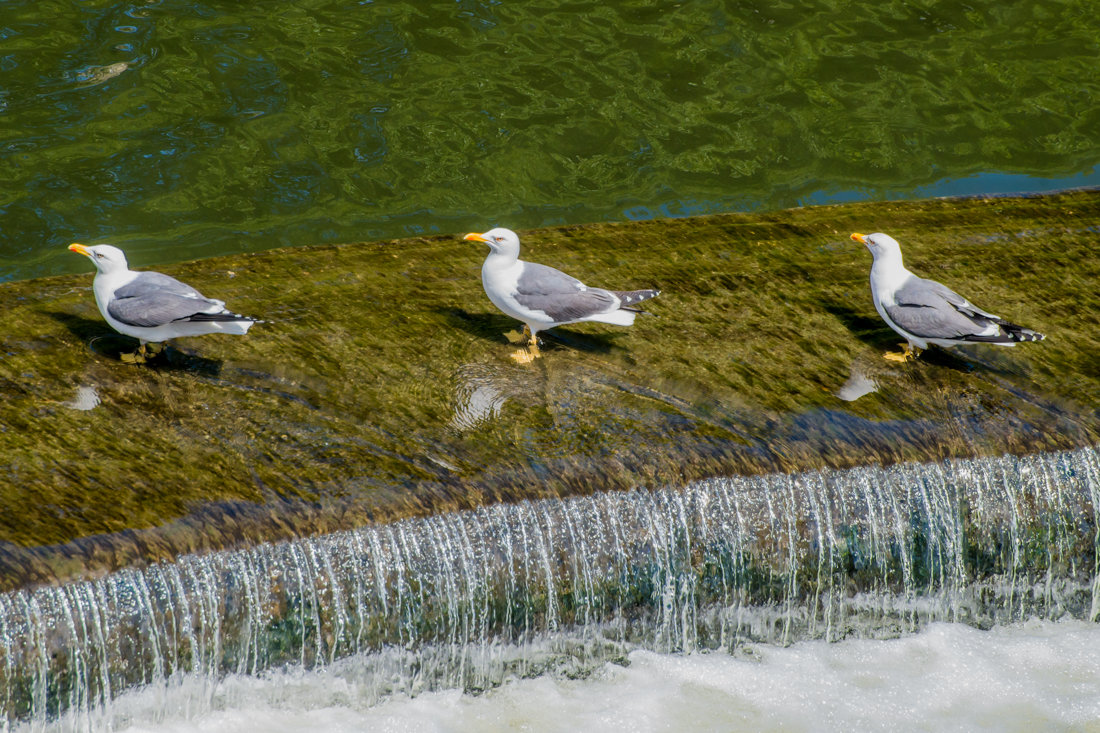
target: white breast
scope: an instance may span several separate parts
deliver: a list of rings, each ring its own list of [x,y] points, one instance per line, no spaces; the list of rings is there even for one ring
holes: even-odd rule
[[[896,292],[912,274],[903,268],[880,267],[878,261],[871,267],[870,283],[876,307],[887,307],[896,305]]]
[[[107,317],[107,307],[111,300],[115,291],[134,280],[140,273],[135,271],[126,270],[122,272],[114,272],[108,275],[98,272],[93,280],[93,291],[97,304],[103,315]]]
[[[545,313],[525,308],[519,304],[515,297],[518,282],[524,263],[518,260],[503,265],[490,256],[485,262],[482,271],[483,286],[488,297],[495,306],[505,313],[524,322],[549,324],[553,322]]]

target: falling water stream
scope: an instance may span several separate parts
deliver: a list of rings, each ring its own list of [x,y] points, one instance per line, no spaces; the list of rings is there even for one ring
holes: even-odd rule
[[[311,706],[353,699],[356,712],[444,695],[479,701],[518,685],[653,672],[610,697],[661,697],[644,679],[670,680],[668,658],[721,678],[714,661],[791,652],[881,639],[956,646],[992,660],[999,646],[965,636],[1021,623],[1078,622],[1049,647],[1068,658],[1100,617],[1095,327],[1096,195],[776,211],[805,204],[1051,190],[1100,184],[1096,8],[1079,0],[970,4],[663,2],[421,3],[7,0],[0,25],[0,146],[7,174],[0,182],[0,507],[0,603],[0,729],[119,730],[235,712],[246,730],[341,727],[310,717]],[[658,317],[612,335],[563,329],[539,370],[501,366],[504,323],[480,297],[480,252],[459,249],[449,235],[500,224],[531,233],[528,251],[564,270],[663,288]],[[924,270],[1051,336],[1041,349],[925,359],[911,370],[884,369],[879,354],[891,337],[866,296],[866,253],[847,251],[849,231],[894,231]],[[91,298],[89,265],[64,248],[72,240],[120,245],[140,269],[220,254],[229,257],[171,271],[267,322],[244,339],[205,342],[151,369],[125,369]],[[258,686],[297,690],[295,715],[252,720],[232,698]],[[836,664],[809,679],[762,666],[751,676],[783,692],[785,679],[812,686]],[[700,477],[874,461],[893,465],[695,480]],[[421,240],[245,255],[282,247],[424,236]],[[1039,685],[1065,680],[1064,666],[1037,666]],[[865,718],[840,716],[830,728],[868,728]],[[455,714],[455,704],[436,697],[432,715]],[[904,462],[1002,452],[1032,455]]]
[[[225,679],[262,676],[290,669],[334,671],[355,687],[357,699],[371,704],[392,695],[450,689],[481,690],[544,673],[579,677],[635,651],[684,652],[721,649],[736,653],[744,644],[895,637],[943,620],[987,628],[1023,619],[1095,619],[1099,611],[1096,508],[1100,500],[1100,453],[1093,447],[1066,452],[708,480],[679,489],[639,490],[497,505],[234,551],[212,553],[61,586],[22,590],[0,596],[0,690],[7,723],[57,724],[74,729],[116,727],[128,721],[118,697],[139,688],[163,709],[194,715],[210,710]]]

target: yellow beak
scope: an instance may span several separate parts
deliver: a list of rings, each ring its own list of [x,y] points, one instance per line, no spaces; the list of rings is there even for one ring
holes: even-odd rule
[[[86,256],[90,257],[93,255],[88,248],[81,244],[77,243],[74,243],[69,245],[68,249],[70,250]]]
[[[857,241],[861,243],[865,243],[865,239],[866,235],[858,233],[851,233],[851,239]]]
[[[463,240],[485,242],[489,241],[481,234],[479,233],[469,233],[464,236]]]

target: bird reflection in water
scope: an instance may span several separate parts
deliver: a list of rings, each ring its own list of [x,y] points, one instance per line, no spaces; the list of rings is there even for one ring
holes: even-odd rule
[[[536,383],[540,377],[525,370],[489,364],[464,364],[457,370],[455,377],[456,383],[454,409],[451,425],[455,430],[464,431],[471,430],[499,416],[504,405],[509,399],[528,401],[531,394],[539,393]]]
[[[854,362],[851,367],[849,379],[833,393],[839,398],[845,401],[851,402],[878,390],[879,385],[876,380],[869,376],[858,362]]]

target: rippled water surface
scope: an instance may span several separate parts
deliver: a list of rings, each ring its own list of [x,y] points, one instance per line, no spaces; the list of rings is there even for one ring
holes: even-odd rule
[[[371,2],[300,0],[295,2],[7,0],[0,8],[0,241],[0,281],[82,269],[63,246],[73,240],[122,244],[138,265],[272,247],[482,229],[493,223],[519,227],[779,207],[859,198],[1046,189],[1100,183],[1100,78],[1095,72],[1100,26],[1093,3],[1065,0],[949,5],[927,3],[575,2]]]

